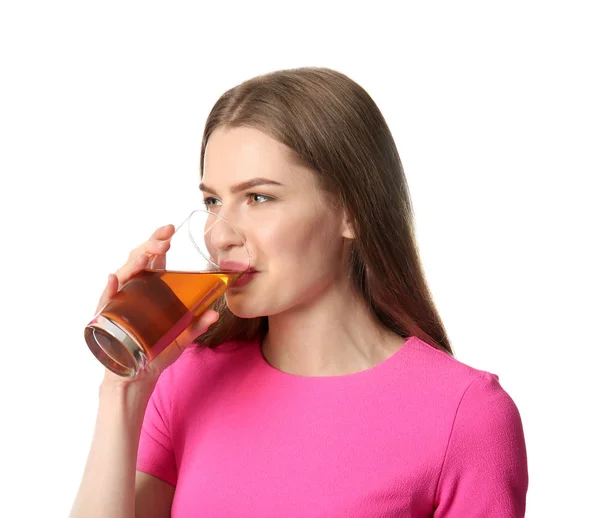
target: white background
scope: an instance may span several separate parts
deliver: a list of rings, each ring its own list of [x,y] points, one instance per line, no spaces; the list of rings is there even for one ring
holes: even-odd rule
[[[521,411],[528,449],[530,481],[527,517],[591,516],[598,512],[598,366],[599,354],[598,254],[599,92],[598,18],[591,2],[398,2],[394,10],[372,1],[360,5],[296,2],[292,4],[235,3],[6,1],[0,9],[0,192],[2,264],[1,485],[0,516],[66,516],[78,486],[93,429],[102,369],[83,342],[83,327],[91,317],[108,275],[159,225],[179,222],[198,201],[199,146],[206,116],[219,95],[239,82],[267,71],[306,65],[329,66],[347,74],[365,87],[381,108],[397,141],[415,207],[419,244],[429,283],[459,360],[496,374]]]

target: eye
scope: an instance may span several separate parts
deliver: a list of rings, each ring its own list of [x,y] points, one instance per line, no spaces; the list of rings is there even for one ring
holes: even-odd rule
[[[219,201],[219,200],[213,197],[207,197],[205,198],[204,199],[204,204],[206,208],[211,207],[216,205]]]
[[[260,204],[273,199],[273,198],[269,196],[256,193],[249,193],[248,192],[247,197],[252,203],[256,204]]]

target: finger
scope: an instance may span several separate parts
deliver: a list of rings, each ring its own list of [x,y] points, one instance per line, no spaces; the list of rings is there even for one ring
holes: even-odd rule
[[[165,241],[161,241],[157,247],[163,252],[159,253],[155,253],[151,258],[149,265],[150,268],[155,269],[164,270],[166,267],[166,253],[170,248],[171,244],[169,239]]]
[[[170,249],[170,238],[163,240],[150,240],[135,248],[130,254],[128,261],[120,269],[115,272],[118,278],[120,287],[132,277],[147,267],[158,269],[164,267],[166,263],[165,253]]]
[[[131,251],[128,257],[128,261],[133,261],[143,252],[151,254],[164,254],[169,249],[170,243],[170,239],[175,232],[175,228],[171,223],[155,230],[149,239]],[[160,243],[165,241],[169,244],[166,245]]]
[[[202,334],[213,324],[218,320],[219,314],[215,311],[209,310],[204,313],[187,329],[180,335],[150,363],[149,368],[155,368],[162,371],[176,361],[186,348],[188,348],[196,337]]]
[[[155,230],[151,236],[150,235],[150,240],[162,240],[167,239],[171,237],[175,231],[175,225],[169,224]]]
[[[163,255],[169,250],[170,246],[170,238],[163,240],[151,240],[145,243],[142,247],[142,251],[150,255]]]
[[[196,319],[189,328],[190,342],[194,340],[206,332],[210,326],[217,322],[219,318],[219,312],[212,310],[207,310]]]
[[[118,280],[118,284],[119,288],[126,282],[146,267],[151,257],[147,254],[142,252],[133,260],[129,261],[115,272],[115,274]]]
[[[117,277],[113,274],[109,274],[106,286],[98,302],[97,313],[114,297],[118,290],[118,281]]]
[[[218,321],[219,317],[219,313],[213,310],[208,310],[194,319],[189,327],[177,337],[177,341],[184,349],[188,346],[199,336],[206,332],[211,325]]]
[[[136,259],[141,253],[145,253],[149,255],[157,255],[164,254],[170,247],[170,237],[163,240],[157,239],[151,239],[143,243],[137,247],[132,250],[129,254],[128,258],[128,262]]]
[[[162,241],[153,241],[148,243],[147,250],[146,252],[151,254],[150,256],[150,260],[148,264],[148,268],[161,270],[166,268],[166,252],[171,248],[170,239]]]

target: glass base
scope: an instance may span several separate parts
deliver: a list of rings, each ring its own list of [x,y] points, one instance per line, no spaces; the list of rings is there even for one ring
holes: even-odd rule
[[[99,314],[86,327],[84,333],[85,341],[94,355],[104,366],[117,375],[129,378],[133,377],[146,368],[148,361],[147,355],[136,338],[129,333],[114,321]]]

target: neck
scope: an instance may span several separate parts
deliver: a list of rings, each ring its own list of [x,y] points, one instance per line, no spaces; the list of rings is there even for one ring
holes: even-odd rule
[[[302,376],[334,376],[354,373],[370,368],[386,359],[401,347],[405,340],[382,325],[369,310],[362,297],[346,283],[342,286],[333,286],[311,302],[282,313],[269,317],[269,331],[262,344],[262,351],[265,358],[276,369],[291,374]]]

